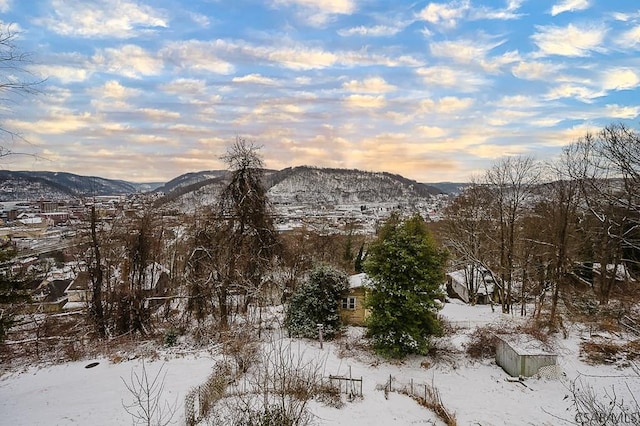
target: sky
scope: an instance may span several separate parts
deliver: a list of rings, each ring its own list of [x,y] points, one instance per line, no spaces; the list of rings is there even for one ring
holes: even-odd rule
[[[0,140],[1,145],[19,154],[0,158],[0,168],[12,170],[49,170],[141,182],[167,181],[183,173],[227,168],[220,158],[238,136],[259,145],[267,169],[304,165],[393,172],[422,182],[465,181],[483,172],[505,155],[528,155],[540,160],[553,159],[566,145],[609,124],[622,122],[636,129],[640,106],[640,4],[635,0],[458,0],[448,2],[345,0],[0,0],[0,26],[15,33],[14,45],[29,56],[20,71],[0,69],[0,79],[45,80],[37,86],[39,94],[0,93],[0,126],[21,136]]]

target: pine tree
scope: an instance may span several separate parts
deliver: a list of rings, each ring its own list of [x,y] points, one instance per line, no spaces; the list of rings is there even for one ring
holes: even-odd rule
[[[382,355],[397,358],[413,353],[425,354],[429,348],[429,336],[440,334],[441,328],[437,316],[437,312],[440,306],[437,299],[443,297],[440,286],[445,280],[444,271],[445,253],[438,248],[421,217],[417,215],[405,221],[400,220],[397,216],[392,216],[381,228],[377,239],[370,245],[364,267],[373,284],[373,290],[366,300],[371,313],[367,320],[368,334],[373,340],[375,349]]]
[[[17,305],[24,303],[30,302],[31,298],[25,285],[26,281],[25,277],[5,276],[0,276],[0,343],[4,342],[9,330],[16,322],[14,317]],[[8,243],[0,247],[0,261],[5,262],[11,260],[15,255],[15,251]]]
[[[362,273],[363,271],[363,262],[365,258],[364,251],[364,245],[363,243],[360,247],[360,248],[354,263],[354,269],[356,274]]]

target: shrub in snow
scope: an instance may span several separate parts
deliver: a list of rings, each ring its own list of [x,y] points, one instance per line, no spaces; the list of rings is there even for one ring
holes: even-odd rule
[[[345,273],[327,265],[321,265],[314,268],[311,272],[308,279],[296,290],[291,299],[286,313],[285,324],[291,335],[309,338],[318,338],[318,324],[323,324],[323,336],[330,339],[341,329],[341,321],[338,306],[338,302],[342,292],[348,289],[348,278]]]

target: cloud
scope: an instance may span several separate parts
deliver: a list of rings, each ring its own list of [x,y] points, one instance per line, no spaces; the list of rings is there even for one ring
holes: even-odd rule
[[[12,1],[13,0],[0,0],[0,12],[6,13],[7,12],[11,9]]]
[[[376,109],[384,107],[387,104],[383,96],[379,96],[363,95],[353,94],[355,95],[350,95],[345,98],[345,101],[348,107],[363,108],[371,108]]]
[[[279,123],[288,123],[301,121],[305,112],[305,109],[302,102],[298,102],[293,98],[274,98],[259,103],[247,114],[239,116],[234,122],[235,125],[241,125],[245,126],[257,123],[266,123],[270,124]],[[261,132],[261,137],[265,135]]]
[[[509,96],[504,96],[499,99],[491,104],[503,108],[515,108],[528,109],[533,107],[537,107],[542,106],[540,102],[537,98],[532,96],[518,95],[513,95]]]
[[[605,52],[603,45],[607,29],[602,26],[578,26],[570,23],[567,27],[547,26],[537,26],[537,32],[531,36],[531,37],[540,50],[538,54],[543,56],[554,55],[574,57],[580,57],[589,56],[592,51]]]
[[[160,28],[168,27],[167,19],[163,13],[149,6],[126,0],[110,0],[106,1],[86,0],[52,0],[51,4],[53,16],[36,19],[36,23],[43,25],[57,33],[66,36],[74,36],[88,38],[116,38],[123,39],[135,37],[143,32]]]
[[[429,47],[432,54],[437,57],[445,57],[450,58],[459,63],[469,63],[485,57],[487,53],[503,43],[505,41],[489,42],[485,42],[481,40],[459,39],[461,40],[449,40],[430,43]]]
[[[571,84],[561,84],[551,89],[548,93],[544,95],[544,99],[551,100],[565,98],[574,98],[586,103],[591,103],[594,99],[605,95],[605,92],[588,87]]]
[[[605,110],[604,115],[611,118],[620,119],[634,119],[640,115],[640,106],[622,106],[615,104],[605,105]]]
[[[537,114],[535,111],[527,110],[527,105],[512,104],[510,105],[506,105],[506,108],[497,109],[493,111],[484,118],[489,125],[494,126],[504,126],[517,124],[520,125],[527,124],[531,118]]]
[[[182,68],[197,70],[206,70],[222,74],[231,74],[235,68],[234,64],[240,65],[249,64],[253,65],[257,63],[277,66],[297,71],[324,69],[340,65],[349,67],[371,65],[376,65],[392,67],[403,66],[416,66],[422,63],[408,54],[395,57],[372,53],[366,48],[356,51],[331,51],[317,45],[292,41],[285,38],[272,43],[253,44],[243,40],[237,40],[219,39],[211,41],[190,40],[179,42],[171,42],[160,51],[160,56],[164,58],[167,63]]]
[[[360,36],[379,37],[393,36],[404,30],[407,25],[376,25],[374,26],[361,26],[344,29],[338,31],[338,34],[342,36],[352,36],[356,35]]]
[[[635,27],[623,33],[616,38],[616,44],[623,48],[630,48],[628,47],[636,48],[640,47],[640,26],[635,26]]]
[[[611,13],[611,15],[615,20],[619,21],[626,22],[630,21],[634,19],[640,18],[640,11],[636,12],[638,13],[631,13],[615,12]]]
[[[84,82],[91,76],[92,70],[88,68],[73,66],[49,64],[50,65],[34,65],[29,68],[32,72],[46,79],[50,79],[54,78],[65,84],[76,82]]]
[[[455,89],[460,92],[465,93],[478,91],[480,87],[487,85],[488,81],[482,76],[470,71],[444,66],[436,66],[432,67],[420,68],[416,71],[418,75],[422,77],[427,86],[436,87],[442,86]]]
[[[588,123],[584,123],[567,128],[559,130],[545,135],[543,134],[540,135],[540,141],[546,146],[559,147],[563,147],[573,143],[579,139],[584,137],[587,133],[593,133],[594,127]]]
[[[234,71],[234,67],[231,63],[219,58],[216,51],[221,50],[225,50],[225,42],[219,41],[211,41],[188,40],[184,41],[175,41],[168,43],[165,47],[160,50],[159,55],[167,62],[179,69],[189,69],[213,72],[219,74],[229,74]]]
[[[277,7],[279,6],[292,7],[296,8],[298,12],[298,17],[309,25],[319,27],[323,26],[333,19],[334,15],[350,15],[356,11],[356,3],[352,0],[273,0],[273,5]]]
[[[103,86],[91,88],[87,91],[93,96],[100,99],[105,98],[109,98],[122,100],[125,99],[138,96],[141,92],[140,90],[123,86],[118,81],[114,80],[109,80]]]
[[[445,137],[449,132],[449,130],[440,127],[434,126],[416,126],[416,130],[419,136],[425,138],[436,138],[434,139]]]
[[[350,80],[349,82],[345,82],[342,87],[346,90],[351,92],[362,93],[387,93],[396,90],[396,87],[387,83],[383,78],[379,77],[372,77],[360,81],[358,80]]]
[[[553,6],[550,13],[551,13],[552,17],[565,12],[570,12],[582,10],[585,10],[591,7],[591,0],[564,0],[559,3]]]
[[[194,23],[203,28],[207,28],[210,24],[210,20],[208,16],[201,14],[197,13],[189,12],[189,16]]]
[[[470,108],[474,103],[474,99],[470,98],[460,98],[449,96],[437,100],[427,99],[420,102],[420,111],[427,113],[433,113],[448,114],[463,111]]]
[[[68,110],[62,109],[55,109],[50,111],[47,117],[34,121],[7,120],[7,127],[14,129],[31,132],[43,135],[58,135],[72,133],[88,127],[93,120],[92,114],[86,113],[78,114]]]
[[[430,50],[433,56],[452,59],[454,62],[462,64],[476,64],[484,70],[488,72],[498,72],[502,66],[521,60],[518,52],[507,52],[501,55],[490,57],[488,55],[491,51],[505,42],[505,40],[492,40],[486,36],[481,34],[475,39],[471,39],[449,40],[430,43]]]
[[[561,70],[561,65],[550,62],[528,61],[520,61],[512,67],[512,74],[518,78],[528,80],[548,80],[558,72]]]
[[[530,147],[526,145],[504,145],[488,143],[484,143],[473,146],[467,148],[469,153],[482,158],[493,159],[501,158],[506,156],[525,155],[530,149]]]
[[[237,83],[252,84],[269,85],[273,85],[277,84],[277,81],[271,78],[266,77],[256,73],[252,73],[254,74],[249,74],[244,76],[238,77],[234,77],[231,82]]]
[[[640,74],[631,68],[612,68],[603,72],[603,88],[606,90],[630,90],[640,86]]]
[[[143,76],[148,76],[160,74],[164,66],[162,59],[148,52],[140,46],[130,44],[115,48],[106,48],[99,51],[91,58],[97,71],[119,75],[131,78],[140,78]]]
[[[204,68],[211,65],[221,73],[229,73],[233,71],[232,65],[219,59],[219,56],[234,58],[234,62],[245,62],[250,63],[258,60],[264,63],[274,63],[290,69],[301,70],[321,69],[332,66],[338,62],[339,58],[337,54],[312,46],[281,40],[280,44],[276,45],[271,44],[253,45],[245,41],[227,40],[218,40],[207,42],[194,40],[180,43],[171,43],[165,50],[165,55],[170,57],[177,64],[185,63],[193,67],[194,60],[199,67]]]
[[[516,12],[525,0],[508,0],[505,8],[499,9],[494,9],[486,7],[481,7],[473,9],[470,14],[469,19],[474,20],[480,20],[484,19],[491,20],[512,20],[521,18],[524,15]]]
[[[179,119],[181,115],[178,112],[165,110],[154,108],[141,108],[136,111],[143,113],[147,118],[148,118],[154,121],[162,122],[166,122],[166,120],[172,120]]]
[[[165,83],[161,84],[160,87],[161,90],[169,94],[190,96],[197,95],[203,95],[206,91],[206,83],[204,80],[181,78]]]
[[[418,13],[418,18],[426,22],[439,26],[450,28],[456,27],[459,19],[463,17],[469,9],[470,5],[469,1],[464,0],[447,3],[430,3]]]

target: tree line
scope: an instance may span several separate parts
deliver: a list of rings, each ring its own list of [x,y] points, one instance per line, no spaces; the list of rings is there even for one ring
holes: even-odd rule
[[[468,289],[472,299],[479,292],[477,274],[485,276],[495,285],[495,301],[506,314],[518,310],[525,316],[528,301],[535,301],[534,316],[539,316],[544,306],[548,306],[552,323],[557,319],[557,307],[564,290],[575,284],[591,288],[600,305],[607,305],[618,283],[625,280],[625,271],[635,274],[639,271],[640,239],[640,133],[622,124],[612,124],[595,133],[589,133],[566,147],[556,161],[541,163],[529,157],[507,157],[497,162],[481,176],[475,179],[448,207],[442,229],[443,241],[460,267],[466,267]]]

